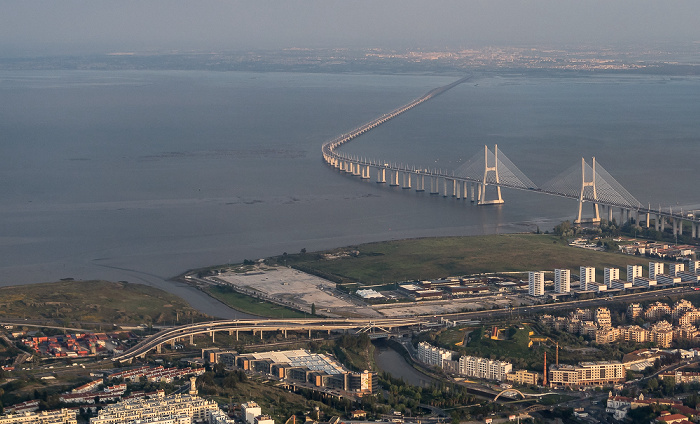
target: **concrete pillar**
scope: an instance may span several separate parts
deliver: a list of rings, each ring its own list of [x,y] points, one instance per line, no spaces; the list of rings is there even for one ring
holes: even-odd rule
[[[698,232],[697,228],[698,226],[693,222],[691,222],[691,237],[693,238],[697,238],[698,236]]]
[[[239,341],[239,331],[237,330],[235,331],[236,337],[236,341]]]
[[[159,343],[156,347],[156,352],[158,353],[162,353],[162,345],[160,344]]]
[[[309,339],[311,339],[311,329],[309,329],[308,332]]]
[[[193,340],[193,335],[190,335],[190,345],[194,345]]]
[[[683,220],[679,219],[678,220],[678,235],[682,235],[683,233]]]
[[[283,335],[286,340],[287,337],[287,329],[283,329]]]
[[[213,331],[211,331],[210,334],[212,338],[212,343],[216,342],[215,341],[215,332]]]
[[[390,184],[390,186],[398,186],[399,184],[399,171],[397,170],[395,170],[391,176],[392,180]]]
[[[431,175],[431,190],[430,194],[435,194],[433,195],[439,194],[439,178],[437,177],[432,177]]]
[[[613,218],[613,210],[612,206],[609,206],[607,207],[608,211],[608,221],[611,222],[612,222]]]
[[[416,180],[416,190],[417,192],[421,192],[425,191],[425,186],[424,188],[425,182],[425,176],[422,174],[418,175],[417,173]]]
[[[263,340],[263,332],[261,328],[260,333],[260,339]]]
[[[377,183],[386,183],[386,170],[385,168],[382,168],[378,169]]]
[[[407,171],[406,170],[403,174],[403,189],[410,189],[411,187],[411,173]]]
[[[659,214],[660,226],[660,231],[662,231],[662,233],[665,229],[665,217],[664,217]]]
[[[646,214],[646,228],[649,228],[650,226],[650,214],[648,211]]]
[[[468,183],[465,181],[463,181],[462,186],[463,199],[465,199],[466,201],[468,194]]]
[[[447,178],[443,178],[443,197],[447,197],[447,182],[448,182]]]
[[[672,218],[671,220],[672,226],[673,235],[677,235],[678,231],[678,221],[676,218]]]
[[[456,197],[459,198],[458,193],[458,184],[457,180],[452,179],[452,188],[453,190],[452,197]]]
[[[471,193],[470,194],[470,198],[472,203],[475,202],[475,183],[471,182],[473,183],[470,183],[470,189]]]

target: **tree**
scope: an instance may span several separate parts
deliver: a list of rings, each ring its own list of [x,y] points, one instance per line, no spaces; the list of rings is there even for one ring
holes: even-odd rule
[[[300,251],[300,252],[303,256],[304,253],[305,255],[307,251],[306,248],[302,248]]]
[[[311,308],[311,313],[312,315],[316,315],[316,308],[315,303],[312,303]]]

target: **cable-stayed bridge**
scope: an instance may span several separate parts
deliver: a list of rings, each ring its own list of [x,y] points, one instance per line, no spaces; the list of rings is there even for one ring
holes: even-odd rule
[[[470,79],[466,77],[447,85],[437,88],[418,98],[351,131],[322,144],[322,155],[326,163],[342,172],[369,181],[374,173],[377,183],[419,191],[426,191],[426,180],[431,194],[470,200],[480,205],[504,204],[501,188],[523,190],[572,199],[578,201],[578,213],[574,223],[597,223],[601,221],[601,211],[607,209],[607,219],[612,222],[614,209],[619,209],[619,223],[633,219],[650,227],[653,218],[656,231],[664,231],[667,223],[672,226],[674,234],[682,235],[684,224],[689,222],[693,239],[700,237],[700,216],[696,211],[684,212],[680,208],[652,209],[651,205],[644,206],[605,170],[593,157],[589,164],[583,157],[580,164],[575,164],[539,187],[533,182],[496,146],[492,149],[487,146],[458,168],[453,170],[436,169],[371,158],[349,155],[338,150],[342,145],[399,115]],[[583,203],[592,204],[592,216],[583,217]],[[493,186],[496,192],[487,197],[487,186]]]

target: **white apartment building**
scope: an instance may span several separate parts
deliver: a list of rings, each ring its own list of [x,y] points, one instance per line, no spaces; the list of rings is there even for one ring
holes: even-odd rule
[[[444,360],[451,360],[453,355],[452,351],[433,346],[426,342],[420,342],[418,345],[418,360],[426,364],[431,365],[442,367]]]
[[[555,293],[570,293],[570,269],[555,269]]]
[[[133,422],[145,422],[170,423],[177,424],[194,422],[212,424],[233,424],[233,421],[223,416],[216,402],[203,399],[195,395],[186,394],[166,396],[162,394],[157,397],[148,399],[142,398],[126,400],[115,404],[107,405],[98,412],[98,416],[90,419],[90,424],[125,424]]]
[[[0,424],[77,424],[77,415],[75,410],[61,409],[62,410],[48,411],[25,412],[14,414],[0,415]]]
[[[640,265],[627,265],[627,281],[632,283],[634,282],[634,278],[638,277],[642,277],[643,267]]]
[[[604,268],[604,283],[608,288],[612,288],[610,283],[614,280],[619,280],[619,271],[621,271],[617,268]]]
[[[589,288],[589,283],[595,283],[595,267],[591,267],[581,266],[580,268],[580,272],[579,276],[580,280],[580,290],[585,291],[592,290],[592,288]]]
[[[459,360],[459,372],[461,375],[485,379],[503,381],[507,379],[506,375],[512,371],[512,364],[507,362],[478,357],[466,356],[462,356]]]
[[[689,263],[689,272],[700,274],[700,260],[691,260]]]
[[[544,272],[540,271],[535,272],[531,271],[529,274],[528,293],[532,296],[544,296]]]
[[[652,280],[657,280],[656,276],[659,274],[663,274],[664,272],[664,263],[660,262],[649,262],[649,279]]]
[[[255,418],[262,415],[262,411],[260,406],[255,402],[251,401],[251,402],[241,404],[242,414],[247,424],[254,424]]]
[[[651,279],[644,277],[635,277],[633,284],[633,286],[638,287],[648,288],[657,285],[657,283],[655,279]]]
[[[685,264],[683,263],[673,263],[669,265],[669,275],[674,276],[678,276],[678,273],[681,272],[685,271]]]

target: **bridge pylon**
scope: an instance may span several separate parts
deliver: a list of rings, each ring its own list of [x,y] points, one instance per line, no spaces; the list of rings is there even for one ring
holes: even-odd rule
[[[495,180],[496,184],[500,183],[498,168],[498,148],[495,144],[494,151],[494,161],[493,166],[489,166],[489,149],[485,144],[484,149],[484,172],[482,181],[479,188],[478,201],[478,205],[504,204],[504,201],[501,194],[501,187],[497,185],[497,199],[486,200],[486,193],[487,179],[489,172],[493,172],[495,175]]]
[[[585,159],[582,157],[581,180],[581,188],[579,200],[578,214],[577,218],[574,222],[575,224],[588,223],[600,223],[599,206],[597,202],[598,201],[596,186],[596,161],[594,156],[592,159],[592,168],[590,180],[586,181],[586,166]],[[594,216],[591,218],[582,218],[582,211],[584,200],[584,194],[586,187],[592,187],[593,209]]]

